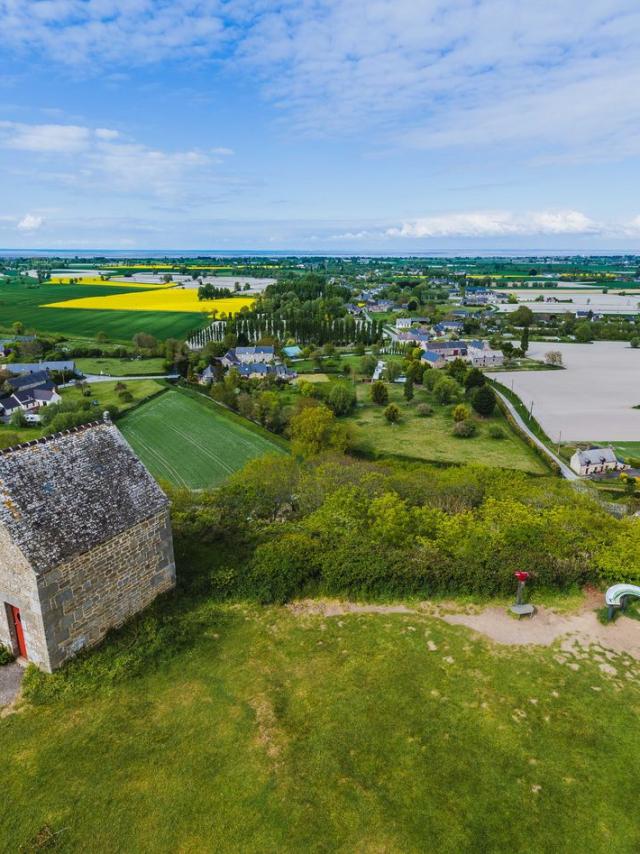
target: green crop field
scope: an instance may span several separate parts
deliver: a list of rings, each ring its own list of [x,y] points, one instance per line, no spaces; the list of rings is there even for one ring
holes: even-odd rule
[[[29,287],[14,283],[0,283],[0,329],[9,330],[13,322],[20,321],[27,328],[43,332],[90,338],[103,331],[109,338],[128,343],[137,332],[146,332],[160,339],[184,337],[201,326],[204,321],[199,315],[191,313],[159,311],[155,312],[51,308],[44,307],[48,303],[87,297],[111,296],[123,293],[129,293],[138,289],[126,286],[121,289],[113,286],[85,285],[55,285],[47,284]]]
[[[137,409],[117,423],[136,452],[155,477],[181,487],[202,488],[216,486],[251,459],[270,453],[282,452],[282,446],[270,434],[230,413],[206,398],[201,399],[178,390],[171,390]]]

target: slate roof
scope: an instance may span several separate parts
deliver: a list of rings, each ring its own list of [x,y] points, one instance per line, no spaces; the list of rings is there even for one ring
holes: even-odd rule
[[[40,573],[109,540],[166,507],[169,501],[113,423],[95,423],[0,451],[0,523],[31,564],[36,573]]]
[[[8,363],[2,366],[6,370],[13,374],[32,373],[39,372],[45,370],[60,371],[75,372],[75,362],[71,360],[55,360],[51,361],[43,361],[36,363]]]
[[[54,385],[50,378],[48,371],[39,371],[33,373],[12,377],[9,382],[14,391],[20,391],[37,388],[42,388],[53,389]]]
[[[601,447],[577,451],[580,464],[585,465],[600,465],[606,463],[617,463],[619,462],[613,449],[609,447]]]

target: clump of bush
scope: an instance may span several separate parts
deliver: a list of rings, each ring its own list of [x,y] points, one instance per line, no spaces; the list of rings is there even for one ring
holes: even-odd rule
[[[464,404],[458,404],[453,411],[453,419],[456,423],[468,420],[471,416],[471,413],[468,407]]]
[[[501,426],[494,424],[490,425],[488,430],[489,436],[493,439],[499,440],[503,440],[507,438],[507,434]]]
[[[263,543],[256,548],[252,568],[252,576],[257,596],[261,602],[282,604],[295,595],[314,574],[316,570],[316,563],[313,556],[316,547],[314,542],[307,534],[292,531],[283,534],[276,539]]]
[[[486,417],[490,416],[494,411],[496,404],[496,396],[493,390],[490,386],[485,384],[477,388],[472,398],[472,405],[475,411],[479,414]]]
[[[11,651],[4,645],[0,644],[0,666],[6,665],[14,661],[15,658]]]
[[[426,403],[420,403],[416,408],[416,414],[420,417],[429,417],[433,415],[433,410],[432,406]]]
[[[397,423],[400,418],[400,411],[398,407],[395,403],[391,403],[384,409],[384,416],[386,420],[390,423]]]
[[[476,432],[476,424],[470,419],[455,422],[453,430],[453,435],[459,438],[469,438],[474,436]]]

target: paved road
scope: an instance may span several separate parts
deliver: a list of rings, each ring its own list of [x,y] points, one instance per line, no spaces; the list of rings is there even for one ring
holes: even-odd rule
[[[551,451],[530,429],[519,414],[513,405],[504,394],[494,387],[494,391],[505,405],[513,419],[521,431],[526,435],[542,450],[544,454],[555,462],[559,466],[562,476],[566,479],[572,481],[578,481],[579,477],[561,458]]]

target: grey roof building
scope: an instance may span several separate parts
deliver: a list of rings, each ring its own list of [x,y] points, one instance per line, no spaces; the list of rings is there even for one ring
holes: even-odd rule
[[[176,583],[168,499],[112,423],[95,423],[0,452],[0,642],[49,672],[82,649],[100,641],[108,630],[121,624]]]
[[[72,360],[53,360],[49,361],[43,361],[36,363],[5,363],[2,368],[12,374],[34,373],[44,371],[54,371],[71,373],[75,373],[75,362]]]

